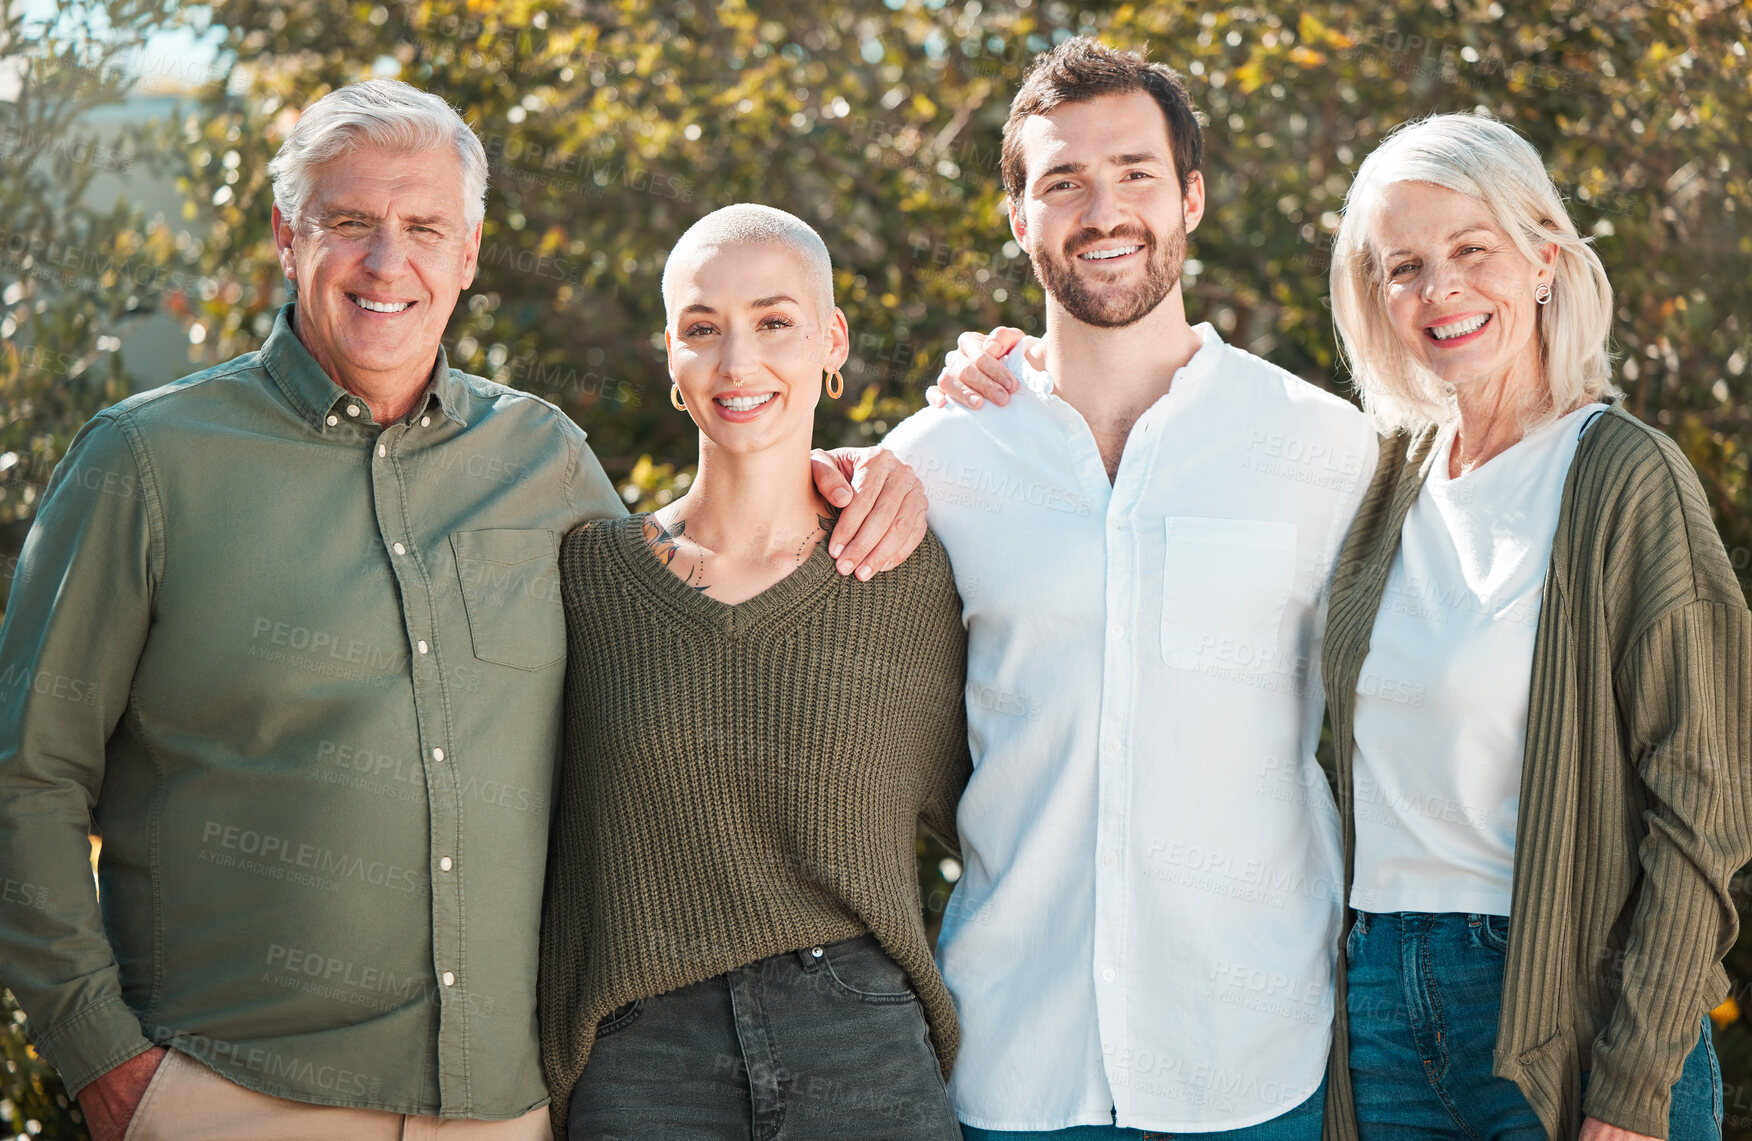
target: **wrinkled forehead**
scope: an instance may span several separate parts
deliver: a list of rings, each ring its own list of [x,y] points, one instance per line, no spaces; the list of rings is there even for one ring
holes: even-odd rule
[[[382,216],[441,216],[461,221],[466,213],[464,180],[459,158],[450,150],[401,151],[362,145],[331,161],[312,168],[308,209],[319,213],[344,208]]]

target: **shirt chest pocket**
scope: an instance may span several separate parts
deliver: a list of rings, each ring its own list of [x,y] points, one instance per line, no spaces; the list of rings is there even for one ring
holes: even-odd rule
[[[476,658],[489,662],[525,670],[541,669],[563,660],[565,653],[565,630],[559,590],[556,535],[550,530],[496,529],[452,533],[450,537]]]
[[[1162,656],[1169,667],[1188,669],[1278,670],[1282,667],[1279,632],[1295,578],[1298,538],[1294,524],[1283,522],[1170,516],[1166,521],[1161,633]]]

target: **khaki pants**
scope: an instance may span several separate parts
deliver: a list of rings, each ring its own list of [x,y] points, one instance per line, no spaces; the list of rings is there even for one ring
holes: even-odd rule
[[[454,1120],[370,1110],[314,1105],[278,1098],[244,1088],[224,1078],[188,1056],[173,1050],[167,1053],[148,1085],[123,1141],[412,1141],[553,1141],[546,1106],[509,1121]]]

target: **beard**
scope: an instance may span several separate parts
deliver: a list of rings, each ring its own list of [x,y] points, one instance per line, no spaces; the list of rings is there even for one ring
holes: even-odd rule
[[[1187,232],[1183,218],[1160,244],[1152,232],[1136,227],[1122,227],[1106,233],[1091,229],[1082,229],[1066,240],[1061,256],[1044,250],[1031,256],[1031,263],[1046,292],[1078,321],[1097,328],[1123,328],[1136,323],[1153,311],[1179,282],[1185,260]],[[1121,240],[1142,246],[1146,260],[1144,281],[1135,287],[1114,283],[1092,283],[1084,276],[1087,263],[1078,260],[1076,254],[1102,241]]]

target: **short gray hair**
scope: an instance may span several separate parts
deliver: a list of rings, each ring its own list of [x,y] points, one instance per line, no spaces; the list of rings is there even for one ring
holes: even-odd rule
[[[831,257],[823,240],[813,228],[794,215],[766,205],[741,203],[723,207],[704,216],[687,229],[671,250],[662,275],[661,286],[666,315],[673,309],[676,267],[705,252],[728,246],[777,244],[784,247],[796,257],[808,279],[810,297],[823,321],[830,320],[834,307]]]
[[[1483,204],[1516,247],[1530,261],[1539,261],[1545,244],[1557,246],[1550,302],[1539,309],[1536,334],[1551,403],[1527,428],[1589,400],[1620,394],[1611,382],[1609,338],[1613,307],[1611,285],[1589,239],[1581,238],[1535,148],[1508,125],[1484,113],[1439,114],[1398,127],[1365,159],[1351,185],[1335,240],[1329,278],[1334,322],[1364,408],[1382,432],[1416,431],[1457,418],[1453,389],[1412,358],[1401,344],[1386,315],[1384,276],[1371,240],[1387,187],[1406,181],[1430,183],[1465,195]]]
[[[466,222],[470,230],[483,219],[489,166],[482,144],[456,110],[440,98],[394,78],[374,78],[335,89],[305,109],[268,168],[276,204],[289,223],[299,220],[311,193],[313,171],[364,144],[409,153],[452,147],[462,172]]]

